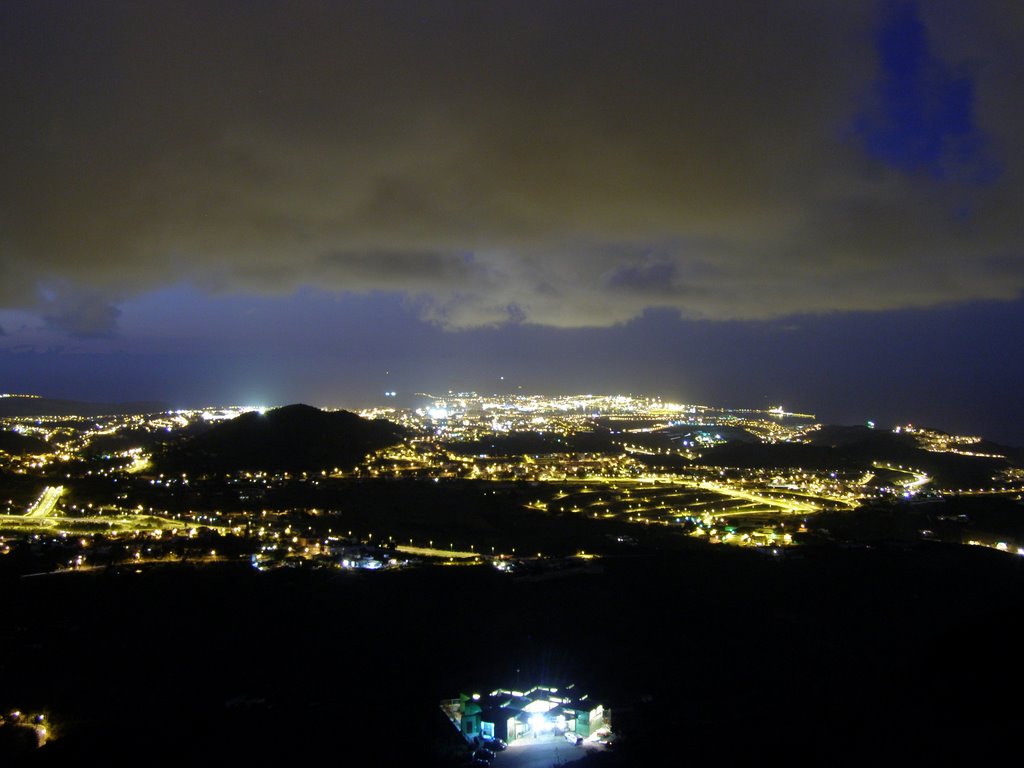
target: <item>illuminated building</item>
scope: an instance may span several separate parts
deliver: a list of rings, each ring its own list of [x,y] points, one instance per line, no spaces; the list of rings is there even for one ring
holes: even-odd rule
[[[518,740],[556,733],[572,732],[583,738],[588,738],[599,729],[608,726],[609,713],[603,705],[578,692],[573,684],[560,689],[550,686],[535,686],[527,690],[498,689],[486,694],[461,694],[459,698],[442,702],[441,706],[466,740],[471,742],[478,738],[503,740],[510,744]]]

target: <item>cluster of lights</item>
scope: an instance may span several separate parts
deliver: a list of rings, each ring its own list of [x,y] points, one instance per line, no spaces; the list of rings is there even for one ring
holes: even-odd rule
[[[366,417],[391,419],[409,428],[411,436],[392,447],[377,452],[351,471],[328,468],[312,473],[239,472],[216,479],[232,488],[242,510],[164,510],[161,495],[169,499],[190,490],[189,476],[151,476],[150,456],[141,446],[108,451],[81,465],[80,477],[106,477],[120,491],[101,501],[70,500],[60,507],[63,485],[48,485],[32,503],[10,501],[0,523],[23,532],[96,531],[109,536],[148,536],[170,530],[204,528],[222,535],[235,534],[285,544],[294,533],[280,530],[273,518],[298,512],[318,516],[321,510],[268,510],[245,508],[249,500],[262,499],[270,489],[294,482],[317,484],[329,478],[375,478],[468,479],[503,483],[521,481],[564,484],[569,492],[526,505],[541,513],[570,514],[647,525],[683,526],[689,532],[718,542],[773,546],[793,541],[781,519],[831,509],[849,509],[874,496],[910,498],[924,491],[932,479],[920,469],[877,463],[873,472],[852,473],[804,469],[766,470],[701,465],[701,453],[726,439],[728,429],[742,429],[764,442],[807,442],[820,425],[807,422],[811,415],[791,413],[779,405],[765,410],[724,409],[629,396],[578,395],[547,397],[525,395],[491,396],[451,392],[418,409],[378,408],[361,413]],[[227,420],[252,411],[265,413],[263,406],[234,406],[126,416],[17,418],[2,420],[4,427],[46,441],[47,452],[25,457],[0,457],[10,471],[32,474],[46,468],[48,484],[62,463],[83,460],[102,438],[135,433],[173,432],[198,423]],[[910,435],[925,449],[977,456],[978,437],[948,435],[907,425],[895,430]],[[527,455],[487,449],[486,438],[517,432],[543,435],[550,452]],[[1007,470],[989,487],[944,491],[952,494],[1020,493],[1024,484],[1024,470]],[[572,450],[572,437],[600,429],[618,451],[589,453]],[[321,551],[314,545],[287,552],[302,557]],[[141,481],[149,488],[146,505],[139,503]],[[479,444],[471,454],[458,446],[473,441]],[[199,478],[194,494],[201,494],[206,480]],[[459,560],[450,546],[446,560]],[[467,562],[478,556],[471,546]]]

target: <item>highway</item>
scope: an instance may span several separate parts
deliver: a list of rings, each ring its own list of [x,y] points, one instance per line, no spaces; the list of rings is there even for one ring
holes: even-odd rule
[[[164,518],[154,515],[119,515],[71,517],[58,513],[52,514],[28,514],[12,515],[0,514],[0,530],[60,531],[72,530],[81,533],[92,531],[100,533],[120,533],[136,531],[171,530],[175,528],[188,528],[194,524],[168,518]],[[216,530],[224,527],[204,523],[202,527]]]
[[[54,509],[64,490],[64,486],[47,486],[37,500],[26,512],[25,517],[30,518],[42,518],[52,516]]]

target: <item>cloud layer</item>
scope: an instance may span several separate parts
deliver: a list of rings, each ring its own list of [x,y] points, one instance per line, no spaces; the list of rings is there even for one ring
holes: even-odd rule
[[[1021,11],[976,3],[882,4],[876,7],[842,2],[704,3],[652,2],[372,2],[90,4],[77,7],[7,2],[0,13],[4,73],[0,130],[0,307],[35,309],[52,324],[86,336],[109,332],[118,317],[113,302],[183,280],[212,291],[287,292],[306,284],[339,291],[398,291],[417,299],[427,316],[453,328],[520,320],[562,326],[607,325],[662,306],[699,319],[760,319],[796,313],[919,307],[966,300],[1014,298],[1024,288],[1022,107]],[[919,22],[922,53],[902,75],[886,54],[886,31],[898,38],[900,13]],[[927,143],[927,163],[909,163],[891,138],[914,121]],[[903,82],[923,106],[909,117],[894,111]],[[933,172],[954,163],[957,173]]]

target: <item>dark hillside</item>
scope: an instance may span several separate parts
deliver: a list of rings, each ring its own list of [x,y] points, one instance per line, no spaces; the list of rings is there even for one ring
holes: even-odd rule
[[[370,452],[399,442],[405,433],[401,427],[385,420],[367,420],[347,411],[330,412],[300,404],[287,406],[263,413],[249,412],[215,427],[204,433],[170,447],[155,462],[159,470],[194,472],[253,470],[272,471],[317,471],[327,468],[349,468]]]
[[[1015,463],[1012,455],[1008,458],[992,458],[928,451],[919,447],[912,436],[863,427],[827,426],[812,435],[808,444],[787,443],[759,444],[729,442],[704,452],[698,463],[711,466],[751,468],[785,468],[869,470],[875,463],[885,463],[922,470],[933,478],[936,486],[974,488],[989,486],[993,475]],[[1006,449],[1003,454],[1014,450]]]
[[[36,454],[45,453],[51,450],[50,445],[40,438],[20,434],[13,431],[0,431],[0,451],[13,455]]]

